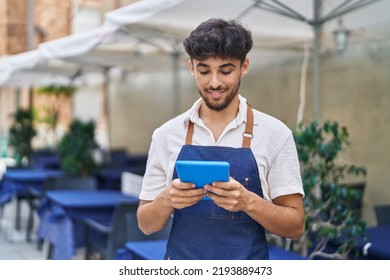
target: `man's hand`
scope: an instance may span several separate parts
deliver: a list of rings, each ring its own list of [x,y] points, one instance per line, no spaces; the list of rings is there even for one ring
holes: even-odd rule
[[[237,181],[231,177],[230,178],[229,182],[215,182],[211,185],[206,185],[205,188],[208,191],[207,196],[211,198],[218,206],[226,210],[234,212],[241,211],[245,211],[245,209],[248,205],[248,200],[251,193],[242,185]]]
[[[164,196],[165,200],[168,204],[170,206],[177,209],[181,209],[193,205],[201,200],[206,195],[206,190],[202,188],[195,188],[195,184],[182,182],[178,179],[174,179],[171,184],[166,190],[163,196]]]

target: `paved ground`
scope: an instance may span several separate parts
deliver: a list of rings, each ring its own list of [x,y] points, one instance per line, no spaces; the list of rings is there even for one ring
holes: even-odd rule
[[[26,238],[25,237],[26,233],[25,228],[26,224],[27,206],[25,203],[21,203],[21,210],[22,216],[21,225],[22,227],[20,231],[14,231],[10,232],[10,224],[12,211],[11,204],[6,204],[1,213],[0,224],[0,260],[27,260],[31,259],[35,260],[44,259],[44,255],[42,250],[38,250],[36,244],[36,238],[34,235],[31,243],[26,242]]]

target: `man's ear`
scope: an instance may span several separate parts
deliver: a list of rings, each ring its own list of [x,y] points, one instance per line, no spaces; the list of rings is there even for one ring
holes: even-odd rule
[[[193,62],[190,58],[188,61],[188,67],[192,77],[194,77],[195,73],[194,74],[195,69],[194,68]]]
[[[245,59],[241,66],[241,78],[246,76],[248,74],[249,68],[249,58],[245,58]]]

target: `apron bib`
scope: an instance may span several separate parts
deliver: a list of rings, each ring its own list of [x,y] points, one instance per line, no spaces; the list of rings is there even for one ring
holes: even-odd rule
[[[243,260],[250,259],[268,259],[268,250],[264,228],[242,211],[236,212],[228,211],[218,206],[211,200],[203,200],[185,209],[175,209],[171,233],[168,241],[165,259],[186,259],[190,260],[203,259],[239,259]],[[226,161],[230,163],[230,176],[239,182],[249,190],[263,197],[258,168],[255,158],[250,148],[253,128],[253,112],[248,103],[246,128],[243,134],[243,148],[238,148],[215,146],[201,146],[191,145],[194,126],[193,122],[189,122],[186,141],[179,154],[177,160],[191,160]],[[178,178],[175,170],[173,179]]]

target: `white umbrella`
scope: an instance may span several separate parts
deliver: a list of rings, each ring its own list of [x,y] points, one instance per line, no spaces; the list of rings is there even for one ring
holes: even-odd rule
[[[161,61],[161,65],[167,61],[158,57],[157,53],[175,53],[182,52],[181,42],[184,37],[202,21],[212,17],[219,17],[229,19],[237,18],[249,27],[253,33],[255,46],[262,49],[297,49],[302,50],[303,40],[313,38],[312,32],[308,32],[307,24],[301,21],[313,22],[314,6],[320,0],[298,0],[294,1],[282,0],[212,0],[143,0],[119,9],[106,13],[103,25],[93,30],[40,44],[37,51],[27,52],[17,59],[18,55],[12,58],[12,64],[17,60],[24,61],[8,69],[0,68],[0,85],[10,77],[10,73],[15,73],[19,70],[29,69],[34,70],[36,66],[52,59],[63,59],[83,65],[90,64],[99,65],[104,67],[119,66],[129,68],[155,65],[156,61]],[[336,0],[330,1],[322,0],[322,14],[334,16],[365,4],[374,2],[378,3],[350,13],[344,17],[344,23],[352,30],[364,29],[366,34],[373,28],[382,32],[382,37],[388,38],[390,34],[389,27],[389,18],[386,11],[390,8],[390,1],[366,0]],[[334,21],[322,27],[327,38],[338,24]],[[274,13],[277,11],[284,13],[284,17]],[[153,54],[150,60],[144,58]],[[368,39],[362,35],[359,39]],[[36,58],[30,59],[32,53]],[[291,11],[283,6],[291,7]]]
[[[325,44],[330,45],[329,39],[333,39],[333,31],[340,27],[335,19],[340,19],[342,15],[345,22],[352,31],[364,28],[367,33],[373,30],[380,30],[383,38],[388,38],[390,34],[389,25],[390,20],[387,13],[390,9],[390,1],[370,0],[297,0],[293,1],[283,0],[195,0],[176,0],[167,1],[163,9],[157,3],[161,5],[163,1],[145,0],[107,13],[105,17],[105,24],[120,26],[130,34],[135,37],[139,36],[157,44],[165,45],[163,36],[167,36],[179,42],[201,22],[212,17],[219,17],[227,19],[238,19],[249,27],[253,34],[255,47],[265,49],[296,49],[303,50],[303,41],[313,41],[313,59],[314,117],[320,120],[320,63],[319,54],[321,47],[320,38],[328,40]],[[149,11],[149,17],[139,17],[137,22],[130,15],[135,11],[145,11],[141,7]],[[353,32],[355,41],[368,40],[366,36],[358,36]],[[308,32],[308,27],[313,29]],[[275,60],[275,55],[270,57]]]
[[[46,59],[39,50],[32,50],[27,52],[11,56],[5,57],[0,60],[0,85],[10,87],[41,86],[55,84],[60,85],[79,84],[84,82],[80,78],[81,71],[88,72],[96,71],[97,68],[91,65],[87,67],[82,67],[78,64],[71,63],[58,59]]]
[[[0,85],[16,86],[37,85],[51,78],[60,83],[65,82],[73,73],[73,69],[58,68],[54,66],[47,65],[47,69],[50,68],[47,72],[43,63],[45,60],[38,50],[33,50],[4,58],[0,62]],[[23,73],[19,70],[23,69]]]
[[[358,29],[364,27],[366,31],[375,28],[380,29],[384,37],[390,35],[389,29],[382,26],[389,26],[389,18],[386,12],[390,9],[390,1],[366,0],[335,0],[331,1],[309,0],[298,0],[294,1],[280,0],[212,0],[143,0],[119,9],[106,13],[104,23],[99,28],[86,32],[43,43],[37,49],[39,60],[45,62],[55,59],[60,59],[75,63],[84,69],[93,65],[98,65],[98,69],[105,71],[110,67],[117,66],[127,69],[150,67],[160,62],[162,66],[171,65],[165,61],[174,57],[173,85],[176,102],[179,99],[179,80],[177,72],[180,55],[183,51],[181,43],[184,37],[202,21],[212,17],[231,19],[238,19],[250,28],[253,34],[255,51],[260,49],[265,58],[276,50],[290,51],[303,50],[303,42],[314,38],[308,24],[322,27],[323,37],[328,38],[337,24],[332,18],[345,14],[343,22],[353,29]],[[315,84],[315,107],[319,107],[319,85],[318,80]],[[35,61],[23,64],[21,69],[36,69],[37,63]],[[379,3],[360,9],[356,8],[375,2]],[[276,60],[279,55],[271,55],[270,59]],[[4,76],[11,77],[7,69]],[[15,66],[11,73],[17,73]],[[318,45],[316,45],[317,57],[318,58]],[[358,39],[367,39],[363,35]],[[314,63],[316,67],[318,73],[318,63]],[[321,3],[321,9],[316,7]],[[319,80],[319,75],[313,75]],[[316,14],[320,9],[321,15]],[[171,58],[163,55],[170,54]],[[4,74],[0,72],[0,78]]]

